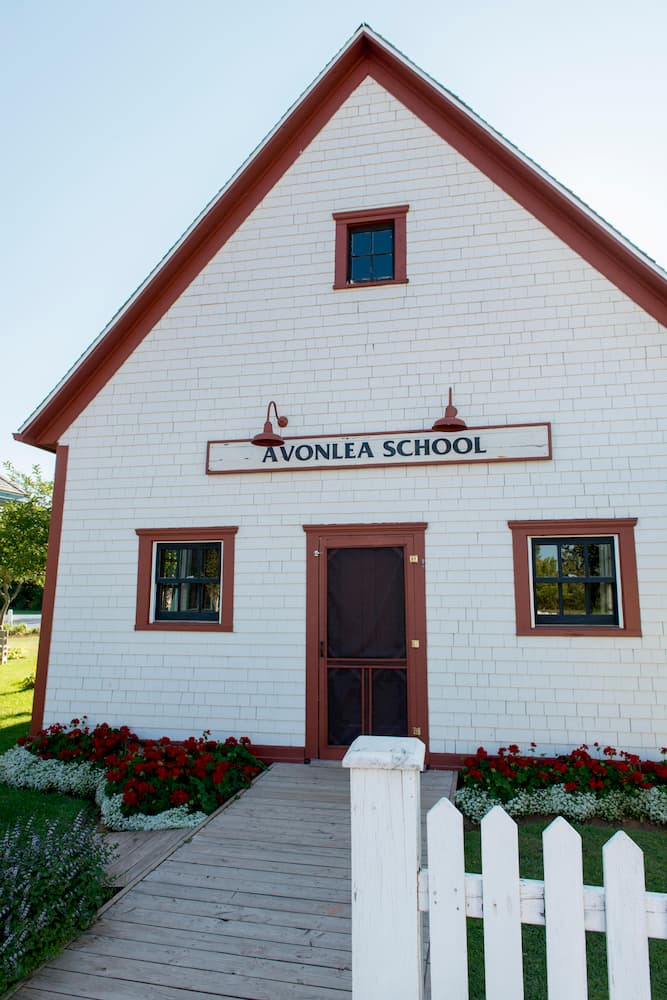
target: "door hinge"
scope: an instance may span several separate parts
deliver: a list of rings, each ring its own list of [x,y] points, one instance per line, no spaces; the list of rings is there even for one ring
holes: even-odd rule
[[[409,557],[409,561],[411,564],[415,564],[419,562],[419,556],[416,554],[410,554]]]
[[[421,736],[421,727],[419,726],[413,726],[412,729],[412,736],[417,737]]]
[[[420,640],[418,639],[415,639],[411,640],[411,648],[415,649],[419,649],[420,647]]]

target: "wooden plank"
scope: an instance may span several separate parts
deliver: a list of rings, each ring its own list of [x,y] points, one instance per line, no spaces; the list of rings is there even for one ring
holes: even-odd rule
[[[247,1000],[246,996],[238,992],[218,991],[214,993],[190,989],[185,995],[182,989],[144,983],[139,985],[135,982],[109,975],[102,977],[73,970],[56,968],[51,963],[32,976],[27,989],[45,990],[48,994],[75,1000],[140,1000],[186,1000],[228,1000]],[[12,1000],[29,1000],[29,994],[23,995],[23,988],[13,996]]]
[[[229,920],[222,922],[198,917],[188,922],[186,929],[182,920],[175,919],[178,915],[172,914],[170,919],[163,913],[144,910],[133,914],[135,920],[103,918],[94,925],[94,933],[112,938],[177,945],[219,952],[230,951],[237,955],[246,955],[257,958],[266,958],[345,969],[350,967],[351,951],[348,935],[328,933],[262,924],[260,933],[256,924]]]
[[[248,1000],[316,1000],[340,1000],[345,990],[321,986],[317,986],[317,992],[309,985],[271,980],[253,975],[251,971],[243,975],[221,971],[208,972],[176,965],[118,957],[114,956],[111,962],[107,956],[98,956],[68,949],[50,963],[50,967],[61,971],[127,980],[135,984],[134,998],[145,996],[143,992],[146,985],[175,988],[188,992],[185,996],[202,993],[212,995],[215,990]]]
[[[431,957],[431,993],[434,1000],[468,1000],[468,978],[463,817],[448,799],[443,799],[429,811],[427,819],[429,858],[428,880],[429,922],[433,946]]]
[[[647,930],[643,852],[624,832],[619,831],[603,846],[603,875],[606,897],[606,926],[607,958],[610,1000],[650,1000],[651,995]]]
[[[518,838],[516,823],[497,805],[483,818],[481,826],[484,913],[483,922],[486,1000],[524,1000],[519,879]]]
[[[327,967],[258,956],[242,955],[233,952],[180,946],[156,941],[151,942],[150,962],[146,961],[146,942],[85,933],[70,949],[73,954],[89,956],[95,960],[109,958],[124,962],[136,962],[141,970],[146,965],[164,967],[164,985],[174,985],[178,982],[188,983],[187,973],[218,973],[269,980],[273,983],[299,984],[330,989],[348,989],[351,979],[350,970],[345,968]],[[175,975],[173,970],[183,970],[184,976]],[[213,981],[209,979],[205,984],[210,989]]]
[[[588,1000],[587,978],[581,837],[562,817],[557,817],[543,833],[544,880],[544,904],[546,929],[548,1000]]]

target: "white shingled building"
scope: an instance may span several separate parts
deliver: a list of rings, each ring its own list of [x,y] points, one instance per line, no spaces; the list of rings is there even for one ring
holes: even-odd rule
[[[597,740],[651,755],[665,738],[667,547],[666,431],[667,277],[657,266],[478,117],[369,29],[362,26],[16,436],[57,453],[56,494],[34,725],[78,717],[129,725],[144,736],[247,735],[270,760],[336,759],[359,733],[421,736],[432,766],[450,766],[477,746],[535,742],[548,751]]]

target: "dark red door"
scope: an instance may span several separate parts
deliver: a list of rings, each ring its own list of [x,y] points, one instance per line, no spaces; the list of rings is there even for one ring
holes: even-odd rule
[[[309,594],[309,601],[316,599],[316,616],[312,609],[308,619],[316,620],[316,649],[309,649],[318,662],[308,670],[311,682],[316,674],[317,719],[308,726],[311,735],[316,727],[316,750],[306,755],[338,759],[358,735],[406,736],[426,734],[425,633],[423,589],[423,537],[418,541],[401,526],[357,529],[345,526],[317,536],[317,546],[308,555],[317,562],[315,594]],[[312,714],[312,696],[307,700]]]

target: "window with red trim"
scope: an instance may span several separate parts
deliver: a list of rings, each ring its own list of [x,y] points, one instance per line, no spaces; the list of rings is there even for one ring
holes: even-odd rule
[[[641,636],[641,630],[634,534],[636,518],[536,521],[508,521],[513,537],[516,616],[517,635],[614,635]]]
[[[334,289],[364,287],[407,282],[406,239],[406,217],[409,205],[357,211],[333,213],[336,226]]]
[[[139,541],[136,617],[135,630],[233,631],[233,588],[235,527],[213,527],[209,528],[157,529],[136,529]]]

